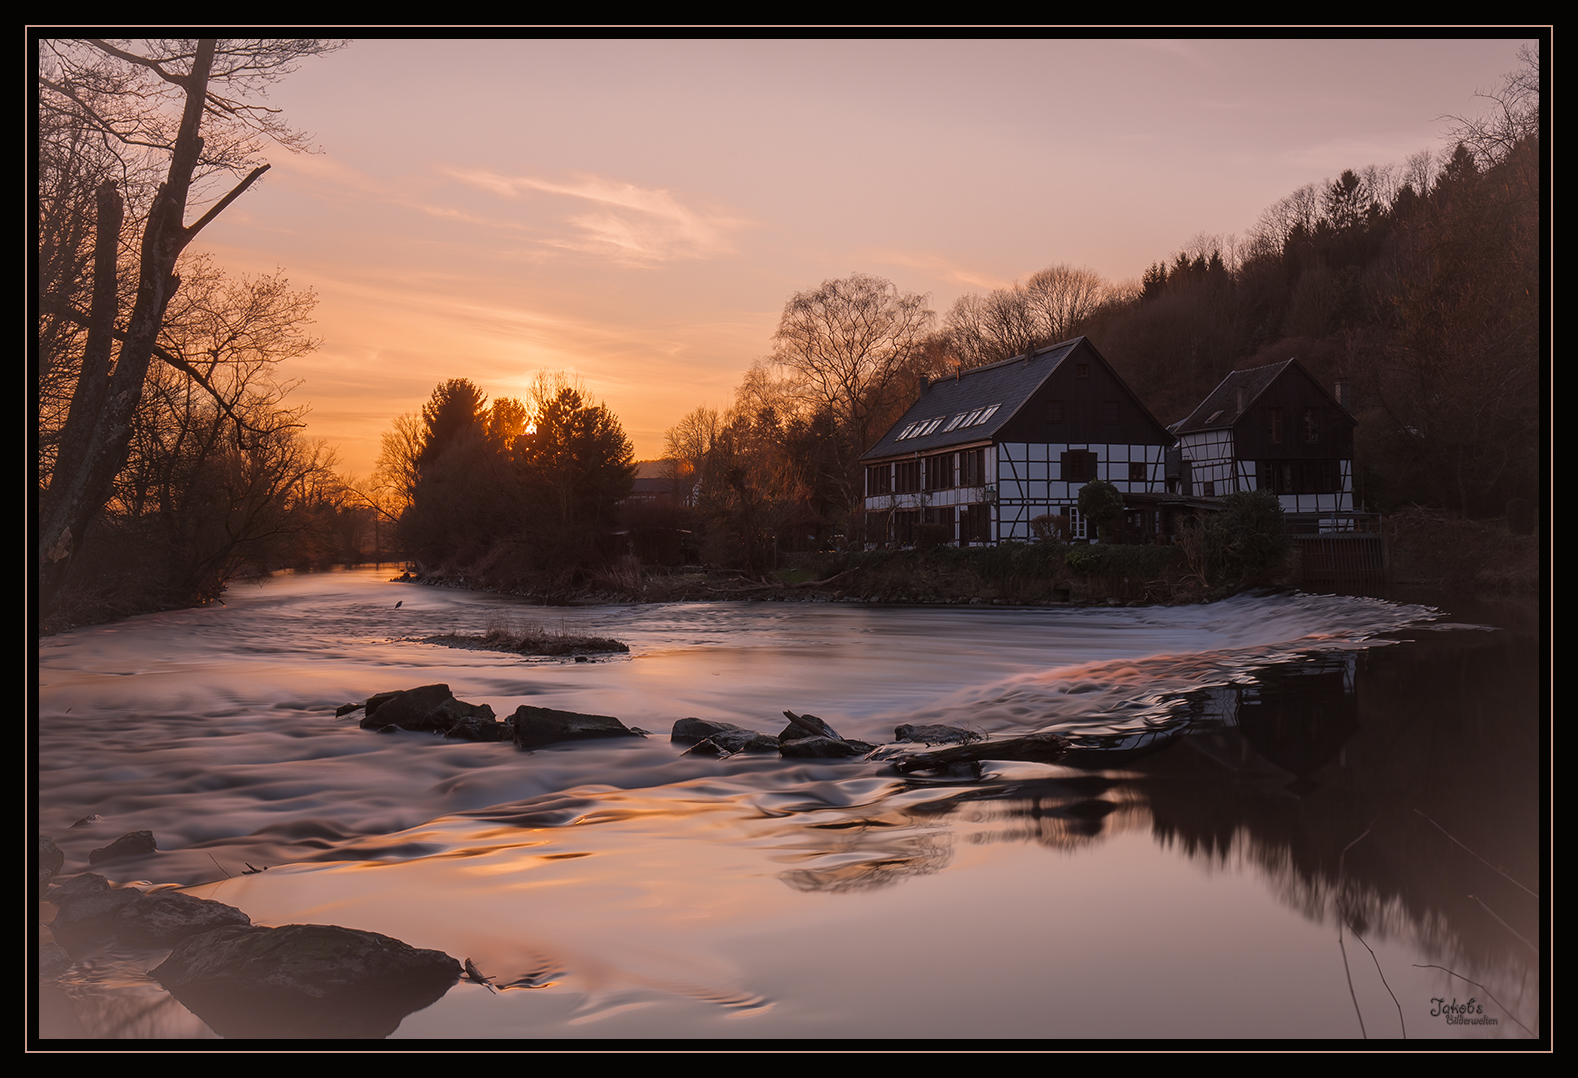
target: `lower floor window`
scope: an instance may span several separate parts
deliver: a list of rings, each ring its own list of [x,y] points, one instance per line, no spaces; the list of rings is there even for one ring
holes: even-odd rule
[[[991,543],[991,515],[990,506],[986,504],[971,504],[963,507],[960,514],[959,529],[959,537],[961,544],[978,543]]]
[[[1087,524],[1086,519],[1080,512],[1078,505],[1074,504],[1067,509],[1067,513],[1069,521],[1069,539],[1087,539]]]
[[[1257,461],[1257,488],[1279,494],[1303,494],[1340,493],[1342,489],[1340,462],[1334,459],[1312,459],[1285,461]]]

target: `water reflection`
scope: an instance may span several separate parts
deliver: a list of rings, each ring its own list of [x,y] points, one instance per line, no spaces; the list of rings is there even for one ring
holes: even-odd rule
[[[463,984],[401,1025],[398,1036],[719,1035],[724,1014],[749,1036],[1357,1035],[1337,927],[1375,947],[1414,1036],[1522,1036],[1513,1022],[1469,1031],[1426,1020],[1431,997],[1479,993],[1428,963],[1474,978],[1526,1023],[1539,1011],[1539,921],[1539,711],[1534,640],[1516,632],[1426,628],[1429,611],[1364,600],[1268,595],[1210,607],[1088,611],[912,610],[725,604],[573,612],[580,629],[629,640],[629,661],[593,665],[535,664],[411,643],[434,628],[479,631],[503,600],[401,587],[399,612],[377,581],[333,578],[238,596],[225,611],[180,612],[47,641],[41,649],[40,818],[79,872],[88,851],[137,826],[155,830],[162,852],[116,865],[112,880],[178,884],[246,910],[258,923],[339,922],[469,958],[506,991],[481,1010],[482,985]],[[332,719],[334,705],[378,691],[437,681],[507,714],[522,698],[661,731],[688,714],[776,731],[784,707],[821,714],[848,736],[883,742],[898,723],[948,722],[992,733],[1059,730],[1077,745],[1063,765],[989,763],[970,776],[897,776],[879,763],[684,758],[662,737],[516,753],[506,746],[445,743],[423,735],[378,737]],[[161,955],[73,971],[64,988],[75,1020],[93,1036],[206,1036],[207,1028],[141,977]],[[967,994],[943,989],[934,1003],[908,995],[926,977],[904,954],[869,955],[858,942],[906,926],[969,923],[984,970]],[[1394,1006],[1378,984],[1356,990],[1369,1035],[1398,1035],[1377,1017]],[[1205,1002],[1186,1019],[1142,1004],[1139,983]],[[1078,970],[1079,996],[1036,979],[1052,969]],[[1051,909],[1059,931],[1030,947],[1025,932]],[[1213,944],[1174,966],[1168,949],[1196,936]],[[846,1018],[829,1018],[830,982],[852,993]],[[1034,994],[1060,1003],[1032,1016],[1017,1001]],[[843,945],[807,948],[809,925]],[[68,825],[92,811],[104,821],[73,832]]]

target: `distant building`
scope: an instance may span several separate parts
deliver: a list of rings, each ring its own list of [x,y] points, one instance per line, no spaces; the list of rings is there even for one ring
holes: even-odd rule
[[[673,462],[664,460],[637,462],[637,472],[628,501],[638,503],[681,501],[677,488],[681,483],[673,477]]]
[[[1237,491],[1268,490],[1279,496],[1290,532],[1345,531],[1353,519],[1353,435],[1357,422],[1346,408],[1346,385],[1339,382],[1336,395],[1327,392],[1295,358],[1280,363],[1230,373],[1189,417],[1173,426],[1183,460],[1181,493],[1218,498]]]
[[[1082,337],[922,385],[919,398],[904,415],[864,456],[866,542],[912,543],[918,524],[941,525],[947,540],[965,545],[1034,538],[1030,522],[1040,515],[1067,516],[1071,539],[1093,538],[1078,509],[1079,489],[1090,480],[1105,479],[1126,494],[1160,494],[1165,488],[1165,455],[1174,440],[1087,339]],[[1154,533],[1157,515],[1148,509],[1140,530]]]

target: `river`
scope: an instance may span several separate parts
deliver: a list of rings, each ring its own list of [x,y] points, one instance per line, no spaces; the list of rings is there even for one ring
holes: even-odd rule
[[[177,888],[241,908],[258,924],[327,923],[371,930],[470,960],[503,991],[461,981],[435,1004],[406,1016],[392,1038],[515,1042],[636,1039],[1123,1041],[1145,1038],[1501,1039],[1536,1035],[1541,1013],[1542,713],[1537,633],[1400,602],[1295,594],[1243,596],[1211,605],[1131,608],[881,607],[857,603],[710,603],[548,609],[505,597],[390,583],[386,572],[363,569],[234,586],[220,605],[141,617],[46,638],[38,644],[38,827],[67,853],[66,875],[86,870],[88,852],[131,830],[152,830],[160,852],[95,867],[118,884]],[[879,762],[681,755],[667,733],[679,717],[717,718],[776,735],[785,709],[817,714],[847,737],[888,742],[897,723],[946,722],[993,734],[1057,730],[1076,742],[1070,765],[988,762],[978,778],[899,776]],[[336,705],[435,681],[506,716],[522,703],[616,716],[652,736],[535,750],[366,731]],[[49,1030],[100,1038],[205,1038],[215,1034],[145,975],[164,953],[117,949],[84,955],[44,1001]],[[630,655],[579,663],[431,646],[419,638],[527,622],[623,639]]]

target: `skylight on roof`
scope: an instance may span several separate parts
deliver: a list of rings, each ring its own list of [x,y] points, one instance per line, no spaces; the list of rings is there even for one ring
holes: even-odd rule
[[[933,432],[944,420],[946,416],[917,421],[908,426],[897,436],[896,440],[903,440],[922,436]]]

